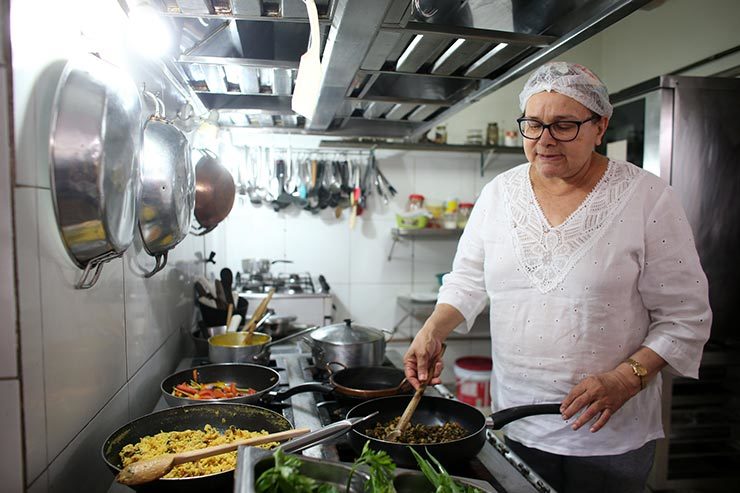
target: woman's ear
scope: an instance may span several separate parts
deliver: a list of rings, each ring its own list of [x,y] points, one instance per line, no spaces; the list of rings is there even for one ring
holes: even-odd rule
[[[601,145],[604,136],[609,122],[609,117],[601,117],[595,124],[597,128],[596,143],[597,146]]]

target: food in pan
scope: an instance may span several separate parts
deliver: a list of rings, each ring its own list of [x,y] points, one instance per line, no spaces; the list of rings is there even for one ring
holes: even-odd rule
[[[198,400],[223,399],[252,395],[256,393],[255,389],[249,388],[244,389],[238,388],[234,382],[226,382],[220,381],[204,383],[199,382],[199,376],[196,368],[193,371],[193,379],[189,382],[183,382],[173,387],[172,395],[176,397],[187,398]]]
[[[255,437],[270,434],[264,430],[256,432],[239,429],[231,426],[222,433],[210,425],[205,425],[204,430],[193,430],[161,432],[151,436],[145,436],[135,444],[129,444],[123,447],[120,453],[123,467],[142,460],[151,459],[167,453],[175,453],[204,448],[215,445],[230,443],[239,439]],[[169,472],[163,478],[179,478],[194,477],[228,471],[236,468],[237,451],[227,453],[177,465]],[[264,448],[276,447],[277,441],[258,446]]]
[[[442,425],[437,425],[409,424],[397,441],[402,443],[413,444],[420,444],[443,443],[463,438],[469,434],[459,423],[453,422],[448,422]],[[400,417],[397,417],[386,423],[378,423],[372,428],[367,429],[365,433],[370,437],[383,440],[391,431],[395,430]]]

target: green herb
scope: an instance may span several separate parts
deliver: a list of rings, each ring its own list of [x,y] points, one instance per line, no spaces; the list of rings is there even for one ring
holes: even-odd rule
[[[362,465],[368,466],[370,479],[365,486],[365,491],[372,493],[395,493],[395,488],[393,484],[394,474],[396,466],[388,454],[383,451],[375,451],[370,448],[368,440],[364,446],[361,455],[354,462],[347,482],[347,486],[346,490],[349,491],[352,478],[356,470]]]
[[[478,493],[481,491],[476,488],[465,485],[461,485],[454,481],[439,461],[430,454],[428,450],[426,452],[433,464],[427,461],[411,447],[408,447],[414,456],[421,470],[427,479],[431,482],[435,489],[435,493]]]
[[[301,474],[300,469],[302,462],[296,457],[284,454],[279,447],[274,454],[274,466],[261,474],[256,483],[256,490],[260,493],[340,493],[331,485],[323,484],[319,484],[313,479]]]

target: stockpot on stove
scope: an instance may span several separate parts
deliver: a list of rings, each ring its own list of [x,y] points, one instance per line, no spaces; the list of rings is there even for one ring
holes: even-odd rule
[[[386,338],[392,336],[393,332],[375,328],[353,324],[351,319],[345,319],[344,323],[328,325],[313,331],[305,340],[310,345],[315,366],[319,368],[325,368],[328,362],[337,362],[347,367],[366,366],[381,366],[385,358]]]

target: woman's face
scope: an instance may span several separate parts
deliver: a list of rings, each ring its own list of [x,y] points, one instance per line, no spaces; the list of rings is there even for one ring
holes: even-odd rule
[[[535,171],[545,178],[567,178],[572,177],[579,173],[590,161],[594,148],[601,143],[605,131],[608,124],[608,119],[604,117],[598,120],[587,122],[581,125],[576,139],[568,142],[561,142],[554,139],[548,130],[545,130],[540,138],[535,140],[523,138],[523,147],[528,160],[533,166]],[[527,101],[524,117],[536,119],[546,124],[561,120],[581,121],[586,120],[594,114],[590,110],[575,100],[571,98],[555,92],[542,92],[534,95]]]

